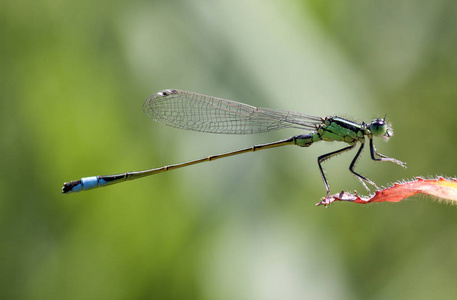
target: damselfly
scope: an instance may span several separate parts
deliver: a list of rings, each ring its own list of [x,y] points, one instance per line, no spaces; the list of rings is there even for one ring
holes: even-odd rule
[[[297,135],[280,141],[257,145],[231,152],[211,156],[187,162],[175,164],[147,170],[110,175],[87,177],[78,180],[65,183],[62,189],[62,193],[76,192],[95,188],[135,179],[200,163],[249,152],[289,145],[296,145],[302,147],[308,147],[317,141],[336,141],[343,142],[349,145],[341,149],[319,156],[317,160],[319,168],[328,196],[330,195],[330,188],[322,167],[322,162],[334,156],[353,149],[360,143],[359,148],[349,167],[350,172],[355,176],[369,192],[366,182],[378,189],[377,185],[369,179],[354,171],[354,167],[365,145],[366,136],[369,140],[371,158],[376,161],[389,161],[406,168],[404,162],[377,153],[373,141],[373,136],[378,136],[388,139],[394,134],[386,122],[385,117],[374,119],[370,124],[353,122],[336,116],[330,116],[323,118],[288,111],[256,107],[233,101],[175,89],[169,89],[158,92],[147,99],[143,105],[143,109],[146,115],[155,121],[169,126],[187,130],[223,134],[252,134],[266,132],[286,128],[293,128],[311,131],[306,134]]]

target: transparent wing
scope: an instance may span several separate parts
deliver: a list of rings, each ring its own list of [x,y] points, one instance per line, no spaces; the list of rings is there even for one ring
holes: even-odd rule
[[[143,106],[143,110],[147,116],[156,121],[165,125],[182,129],[211,133],[230,134],[251,134],[265,132],[285,128],[294,128],[310,130],[315,130],[317,125],[323,122],[323,118],[298,113],[280,110],[264,108],[260,108],[245,104],[233,101],[180,90],[170,89],[156,93],[146,100]]]

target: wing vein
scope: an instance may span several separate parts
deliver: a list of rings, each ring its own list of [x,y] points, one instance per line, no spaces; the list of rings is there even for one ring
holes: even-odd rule
[[[266,132],[286,128],[294,128],[308,130],[315,130],[317,125],[322,123],[323,118],[288,111],[273,109],[256,107],[246,104],[230,100],[223,99],[186,91],[170,89],[159,92],[148,98],[143,105],[143,109],[146,115],[157,122],[173,127],[183,129],[203,132],[227,134],[249,134]]]

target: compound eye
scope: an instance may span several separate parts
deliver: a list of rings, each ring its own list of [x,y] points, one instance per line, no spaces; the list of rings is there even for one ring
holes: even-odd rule
[[[386,124],[384,119],[376,119],[371,122],[370,129],[373,135],[375,136],[379,136],[386,135],[387,131],[387,124]]]

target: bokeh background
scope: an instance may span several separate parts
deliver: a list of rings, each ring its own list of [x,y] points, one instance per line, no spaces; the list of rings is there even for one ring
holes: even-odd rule
[[[389,142],[375,141],[379,152],[407,162],[408,170],[392,164],[372,162],[366,150],[357,167],[360,172],[381,185],[421,175],[427,177],[456,175],[457,51],[457,2],[452,0],[416,1],[235,0],[103,1],[7,1],[0,3],[0,298],[5,299],[431,299],[452,299],[457,295],[457,208],[425,198],[415,197],[397,204],[358,205],[338,202],[327,209],[313,206],[325,193],[316,162],[317,156],[343,147],[335,143],[319,143],[309,148],[287,147],[242,155],[83,193],[62,196],[61,183],[83,177],[152,168],[285,138],[301,132],[286,130],[252,136],[226,136],[182,131],[154,123],[142,113],[142,103],[149,95],[166,88],[177,88],[240,101],[258,106],[291,110],[320,116],[337,115],[360,121],[387,116],[396,133]],[[340,155],[324,164],[333,191],[365,191],[347,169],[354,153]]]

